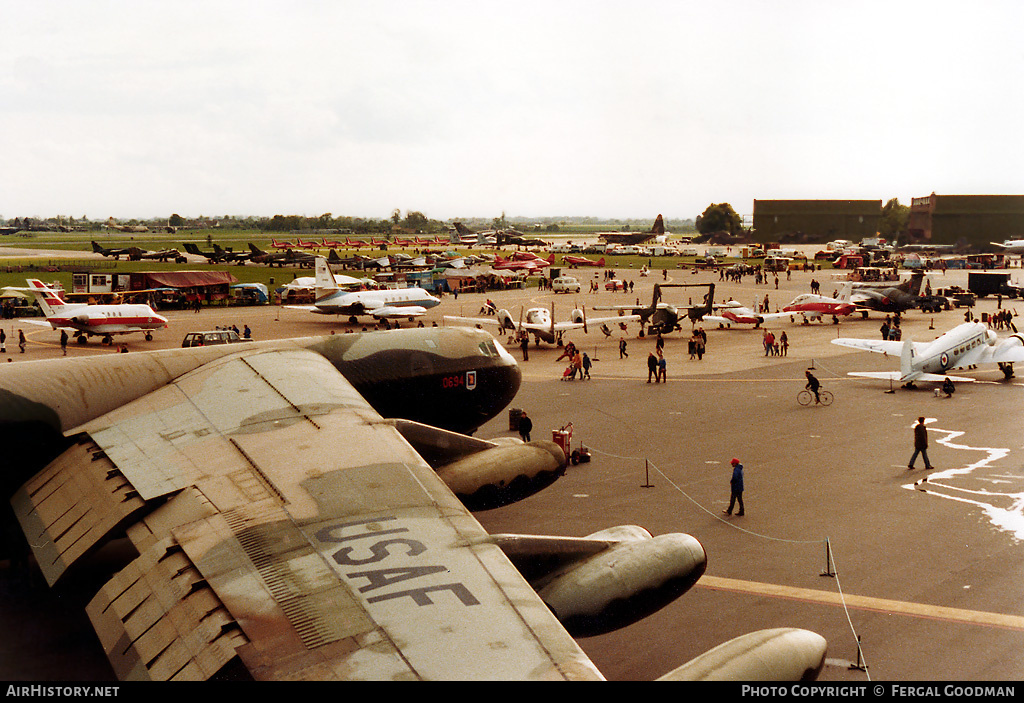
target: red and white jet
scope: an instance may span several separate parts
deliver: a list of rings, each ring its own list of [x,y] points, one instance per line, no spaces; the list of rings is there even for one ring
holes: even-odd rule
[[[562,257],[562,262],[568,264],[571,266],[582,266],[603,267],[605,264],[605,258],[603,257],[597,261],[594,261],[588,258],[568,255]]]
[[[168,319],[158,314],[148,304],[102,304],[96,305],[67,303],[61,296],[59,292],[48,287],[38,279],[28,279],[29,288],[19,289],[35,296],[50,326],[54,329],[70,329],[80,344],[84,344],[89,336],[103,336],[103,344],[111,344],[113,335],[143,332],[147,341],[152,340],[152,330],[168,327]]]
[[[815,294],[801,294],[788,304],[782,308],[782,312],[794,315],[798,314],[807,319],[821,319],[824,315],[840,317],[848,315],[856,310],[856,305],[851,302],[852,284],[848,282],[843,285],[837,298]]]

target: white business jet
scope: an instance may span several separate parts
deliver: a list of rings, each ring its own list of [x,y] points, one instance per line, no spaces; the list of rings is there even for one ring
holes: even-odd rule
[[[367,315],[380,319],[411,318],[425,314],[426,310],[440,304],[440,300],[421,288],[385,289],[353,291],[345,291],[338,284],[328,266],[326,257],[317,256],[315,262],[315,300],[312,305],[302,306],[285,306],[294,309],[300,309],[322,314],[349,315],[352,323],[356,322],[358,316]]]

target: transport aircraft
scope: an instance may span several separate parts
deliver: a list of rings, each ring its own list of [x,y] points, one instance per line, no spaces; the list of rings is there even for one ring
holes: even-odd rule
[[[660,236],[664,236],[666,233],[662,215],[659,214],[654,223],[651,230],[647,232],[629,233],[610,232],[598,233],[597,236],[609,244],[620,244],[624,245],[639,244]]]
[[[351,323],[356,324],[358,316],[368,315],[380,319],[390,319],[411,318],[425,314],[426,310],[440,304],[440,300],[421,288],[386,289],[355,291],[346,291],[339,287],[330,269],[326,258],[317,256],[315,266],[315,299],[313,305],[301,306],[285,306],[290,308],[306,310],[320,314],[349,315]]]
[[[153,330],[168,327],[168,319],[158,314],[148,304],[102,304],[96,305],[68,303],[61,297],[59,292],[50,288],[37,279],[27,279],[28,287],[13,289],[32,294],[38,302],[49,325],[54,329],[70,329],[78,344],[85,344],[90,336],[101,336],[103,344],[111,344],[114,335],[143,332],[147,341],[152,340]]]
[[[640,320],[640,315],[623,315],[601,318],[587,318],[585,309],[577,308],[572,311],[569,321],[555,322],[554,304],[549,308],[537,307],[521,310],[518,322],[506,309],[498,309],[493,317],[474,318],[454,316],[444,316],[445,323],[481,325],[497,325],[503,331],[532,334],[537,345],[542,341],[561,346],[563,334],[568,331],[581,330],[587,334],[588,325],[604,326],[611,322],[623,324]],[[611,332],[605,332],[606,336]]]
[[[8,450],[4,480],[19,486],[10,503],[49,586],[97,590],[86,611],[117,677],[134,680],[202,680],[219,677],[265,680],[599,680],[603,676],[573,638],[613,631],[651,615],[683,594],[704,574],[708,557],[698,539],[681,533],[655,535],[634,526],[611,527],[583,537],[488,534],[470,511],[475,502],[506,504],[565,473],[565,450],[552,442],[487,441],[464,435],[496,416],[513,400],[522,378],[515,360],[486,331],[464,328],[412,329],[7,364],[0,366],[0,439]],[[722,644],[662,676],[663,680],[814,680],[825,663],[827,642],[813,631],[786,627],[752,632]]]
[[[1001,243],[991,242],[990,244],[1000,249],[1000,253],[1011,255],[1024,255],[1024,239],[1017,239],[1013,240],[1005,240]]]
[[[831,340],[836,345],[898,357],[900,361],[900,370],[892,372],[851,372],[851,376],[886,379],[903,383],[906,387],[913,387],[914,381],[933,382],[942,382],[947,378],[953,381],[972,382],[972,378],[953,376],[946,374],[951,369],[964,369],[983,364],[997,364],[1007,379],[1013,376],[1013,363],[1024,361],[1024,337],[1017,334],[1001,339],[984,324],[976,322],[965,322],[944,333],[933,341],[916,343],[909,339],[902,341],[893,341],[874,339],[840,338]]]
[[[660,334],[681,330],[681,321],[688,318],[693,325],[702,320],[714,310],[713,302],[715,285],[711,283],[703,284],[693,284],[655,283],[651,306],[631,305],[595,306],[593,310],[617,310],[639,316],[641,324],[640,337],[644,335],[645,324],[649,333]],[[687,287],[707,287],[708,291],[702,304],[695,305],[679,306],[666,303],[662,300],[662,290],[666,288],[684,288]]]

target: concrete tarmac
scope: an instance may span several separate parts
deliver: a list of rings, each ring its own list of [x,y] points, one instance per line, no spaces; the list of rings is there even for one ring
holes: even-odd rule
[[[788,356],[764,356],[759,329],[717,329],[705,324],[709,342],[703,361],[689,359],[686,332],[665,335],[668,382],[646,384],[646,358],[655,340],[637,337],[635,325],[626,333],[628,358],[619,359],[618,332],[607,338],[597,330],[565,335],[595,360],[590,380],[562,381],[561,348],[530,344],[523,385],[512,407],[526,409],[534,420],[534,439],[572,424],[572,448],[587,447],[592,455],[549,488],[514,505],[475,515],[489,531],[580,536],[617,524],[639,524],[655,534],[685,531],[700,540],[708,554],[707,573],[689,593],[650,617],[614,633],[579,640],[604,675],[613,680],[649,680],[736,636],[765,627],[802,627],[819,633],[829,640],[829,661],[819,680],[994,681],[1024,678],[1024,607],[1019,586],[1024,568],[1024,446],[1020,432],[1024,380],[1006,380],[994,367],[959,373],[979,380],[959,387],[953,398],[936,397],[928,384],[915,390],[891,389],[887,381],[849,378],[849,370],[895,370],[899,361],[830,345],[835,336],[878,338],[883,314],[830,323],[773,323],[790,337]],[[38,577],[14,575],[0,566],[0,677],[9,680],[105,680],[112,676],[75,594],[47,592]],[[270,307],[169,311],[173,326],[148,344],[137,334],[127,343],[130,351],[178,346],[185,332],[248,323],[257,339],[360,331],[343,320]],[[449,296],[423,320],[443,325],[443,315],[476,315],[487,297],[517,316],[521,306],[554,304],[558,320],[584,302],[590,318],[593,306],[649,300],[659,273],[624,272],[635,284],[633,294],[604,292],[602,271],[576,270],[585,288],[594,275],[602,292],[567,296],[534,289]],[[806,291],[815,276],[827,295],[835,288],[827,272],[797,273],[770,285],[724,284],[715,273],[671,270],[669,281],[716,284],[716,300],[734,298],[747,305],[768,295],[772,310]],[[56,331],[5,320],[7,355],[14,363],[61,355]],[[963,308],[930,316],[914,310],[904,317],[904,339],[928,340],[964,321]],[[919,415],[928,418],[932,471],[906,469],[913,448],[912,427]],[[831,407],[800,407],[796,398],[808,367],[836,397]],[[745,516],[725,516],[733,456],[745,464]],[[514,436],[504,413],[478,431],[483,438]],[[967,283],[965,272],[933,275],[933,287]],[[93,342],[81,348],[72,342],[67,356],[116,352]],[[20,355],[11,329],[24,328],[30,343]],[[690,290],[666,291],[666,302],[687,303]],[[995,312],[997,301],[985,298],[972,313]],[[1000,305],[1024,310],[1016,300]]]

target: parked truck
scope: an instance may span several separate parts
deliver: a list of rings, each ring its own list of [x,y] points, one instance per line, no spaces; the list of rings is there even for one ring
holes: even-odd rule
[[[988,272],[968,271],[968,290],[980,298],[989,295],[1000,295],[1011,298],[1019,297],[1022,291],[1021,287],[1015,286],[1010,283],[1010,273],[1002,272]]]

